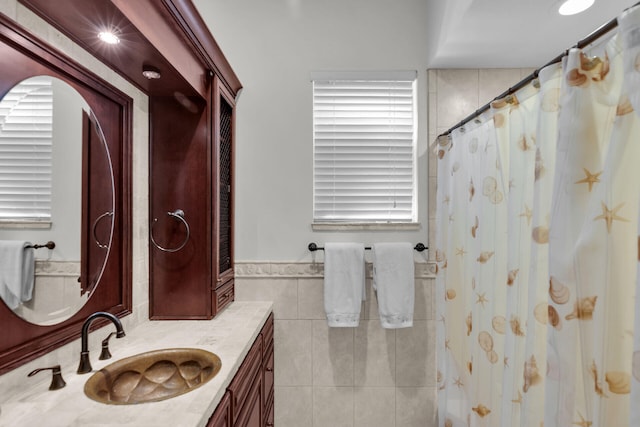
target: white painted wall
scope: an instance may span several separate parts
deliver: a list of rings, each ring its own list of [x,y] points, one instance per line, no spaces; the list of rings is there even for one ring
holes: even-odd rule
[[[321,244],[328,241],[357,241],[368,243],[379,241],[406,241],[427,243],[427,148],[427,31],[426,27],[427,3],[423,0],[194,0],[195,4],[244,86],[237,107],[236,194],[235,261],[271,260],[276,261],[311,260],[307,245],[311,240]],[[312,211],[312,98],[310,72],[321,70],[415,70],[419,71],[418,90],[418,217],[421,227],[418,231],[315,232],[311,229]]]

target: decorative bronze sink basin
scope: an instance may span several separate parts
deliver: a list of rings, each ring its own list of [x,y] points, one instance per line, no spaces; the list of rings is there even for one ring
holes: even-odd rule
[[[91,376],[85,384],[84,391],[88,397],[99,402],[109,404],[133,404],[165,400],[188,392],[203,385],[214,377],[219,371],[221,367],[220,358],[215,354],[204,350],[192,348],[175,348],[147,352],[119,360],[101,369]]]

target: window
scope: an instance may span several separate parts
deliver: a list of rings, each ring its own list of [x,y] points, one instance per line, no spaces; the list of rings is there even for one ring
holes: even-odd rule
[[[51,218],[52,115],[53,96],[51,79],[46,77],[33,77],[22,82],[12,88],[0,102],[0,222],[48,222]]]
[[[415,180],[416,133],[416,71],[411,72],[373,73],[366,75],[355,75],[351,73],[314,73],[312,77],[313,84],[314,172],[314,200],[313,217],[314,223],[408,223],[416,221]]]

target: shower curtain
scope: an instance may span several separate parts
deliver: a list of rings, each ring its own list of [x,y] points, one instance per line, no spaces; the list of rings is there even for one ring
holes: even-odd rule
[[[616,34],[587,50],[571,49],[561,63],[542,68],[537,79],[516,93],[492,102],[490,110],[437,141],[438,179],[436,220],[438,399],[439,427],[483,426],[590,427],[640,426],[640,303],[636,299],[640,277],[638,273],[640,180],[640,8],[636,7],[621,14]]]

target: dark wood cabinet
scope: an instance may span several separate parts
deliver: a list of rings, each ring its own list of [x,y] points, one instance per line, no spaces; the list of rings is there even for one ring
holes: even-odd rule
[[[233,239],[233,203],[234,177],[233,173],[235,100],[240,84],[197,12],[189,1],[162,0],[166,8],[161,15],[170,20],[182,47],[199,60],[184,72],[185,88],[169,95],[162,93],[150,95],[150,223],[150,319],[210,319],[234,300]],[[188,84],[193,78],[193,66],[198,66],[202,84]],[[174,214],[179,211],[184,214],[180,219]]]
[[[262,330],[263,344],[263,361],[264,391],[264,400],[263,404],[265,416],[265,426],[270,427],[274,426],[274,413],[273,409],[274,403],[274,376],[275,372],[274,357],[274,331],[273,314],[272,314]]]
[[[237,422],[244,406],[248,400],[256,382],[260,379],[260,384],[262,384],[261,378],[257,378],[262,376],[262,336],[259,335],[231,383],[228,388],[231,395],[231,410],[234,423]]]
[[[216,75],[213,79],[213,88],[212,99],[214,103],[212,123],[214,131],[214,147],[212,163],[215,167],[215,172],[212,176],[212,186],[214,195],[212,212],[213,240],[212,262],[214,278],[214,314],[234,300],[233,240],[234,186],[235,125],[235,100],[233,95]]]
[[[207,424],[208,427],[265,427],[274,425],[273,407],[274,401],[274,386],[273,380],[274,376],[273,353],[273,314],[271,314],[252,346],[229,386],[222,400]]]
[[[264,397],[263,380],[262,375],[257,375],[254,380],[247,396],[247,398],[242,407],[242,409],[233,427],[264,427],[265,424],[263,420],[264,414],[262,403]]]
[[[207,427],[233,427],[231,416],[230,405],[230,395],[227,391],[216,409],[213,415],[210,419],[206,426]]]

